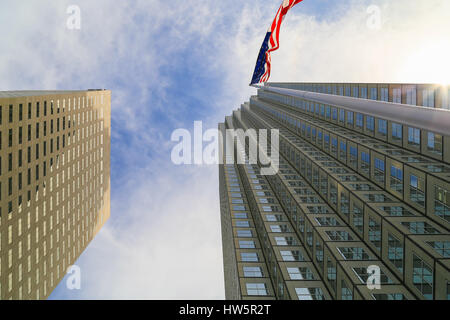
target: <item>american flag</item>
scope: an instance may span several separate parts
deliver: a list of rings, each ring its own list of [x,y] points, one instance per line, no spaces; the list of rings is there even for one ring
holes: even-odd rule
[[[254,73],[252,79],[251,84],[263,83],[269,80],[271,69],[271,52],[277,50],[279,47],[279,36],[281,24],[285,16],[290,9],[297,4],[304,0],[284,0],[277,12],[276,16],[273,22],[266,35],[259,53]]]

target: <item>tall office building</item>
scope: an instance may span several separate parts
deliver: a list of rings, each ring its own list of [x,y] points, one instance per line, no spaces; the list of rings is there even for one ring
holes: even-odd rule
[[[82,91],[22,91],[0,92],[0,299],[46,299],[65,275],[68,267],[72,265],[110,216],[110,91],[102,90]]]
[[[259,89],[257,94],[219,125],[219,129],[279,129],[279,148],[270,152],[279,152],[279,172],[274,175],[261,175],[261,164],[245,164],[227,163],[219,166],[225,286],[227,299],[288,299],[311,300],[317,299],[358,300],[450,299],[450,110],[450,87],[433,85],[306,83],[270,83]],[[253,139],[250,134],[245,140],[248,148]],[[224,149],[222,153],[224,161],[227,155]]]

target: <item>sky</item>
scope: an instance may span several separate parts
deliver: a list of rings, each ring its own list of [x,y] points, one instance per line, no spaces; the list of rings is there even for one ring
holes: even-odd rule
[[[39,0],[0,0],[0,40],[0,90],[51,90],[101,88],[112,89],[111,183],[111,218],[75,263],[81,270],[81,290],[68,290],[65,278],[51,295],[50,299],[224,299],[224,292],[217,166],[173,165],[170,156],[174,144],[170,139],[174,129],[184,128],[192,132],[195,120],[202,121],[204,130],[215,127],[257,91],[248,86],[262,41],[281,0],[175,0],[171,1],[149,0],[118,1],[108,0]],[[272,55],[272,81],[363,82],[450,82],[450,45],[448,41],[450,0],[305,0],[290,11],[283,23],[280,39],[280,49]],[[71,4],[80,7],[80,30],[67,28],[67,9]]]

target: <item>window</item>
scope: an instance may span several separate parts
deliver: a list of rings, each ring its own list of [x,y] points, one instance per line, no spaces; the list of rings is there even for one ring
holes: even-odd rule
[[[364,118],[362,114],[358,113],[356,115],[356,126],[361,129],[363,128],[364,121],[363,120]]]
[[[425,298],[429,300],[433,299],[433,272],[432,268],[419,257],[415,254],[413,254],[413,284],[421,293]]]
[[[423,106],[426,107],[430,107],[434,108],[435,104],[435,97],[434,90],[432,89],[424,89],[422,93],[423,102]]]
[[[255,244],[254,241],[249,241],[239,240],[239,247],[242,248],[246,248],[253,249],[255,248]]]
[[[384,185],[385,181],[385,163],[383,160],[376,158],[374,160],[374,176],[375,180],[383,185]]]
[[[365,152],[361,152],[361,168],[362,172],[368,175],[370,174],[370,154]]]
[[[383,101],[388,102],[389,100],[389,89],[387,88],[381,88],[380,91],[381,95],[380,100]]]
[[[422,221],[415,221],[411,222],[401,222],[401,224],[405,227],[413,234],[440,234],[440,232],[431,225],[429,223]]]
[[[332,120],[337,121],[337,110],[336,108],[332,108]]]
[[[450,222],[450,192],[438,186],[435,186],[434,212],[434,214],[445,220],[445,221]]]
[[[270,227],[272,232],[277,233],[286,232],[290,232],[289,227],[288,229],[287,225],[271,225]]]
[[[393,89],[393,101],[391,102],[396,103],[402,104],[400,103],[402,103],[401,99],[402,100],[401,90],[400,88],[397,88]]]
[[[337,200],[338,196],[337,192],[337,188],[336,184],[332,181],[331,183],[330,181],[330,201],[333,205],[337,205]],[[316,219],[319,223],[320,223],[320,221]]]
[[[12,166],[13,168],[12,161],[13,163],[12,153],[9,153],[8,156],[8,172],[12,171]]]
[[[249,226],[249,221],[236,221],[235,223],[236,227],[249,227],[250,225]]]
[[[358,158],[358,154],[357,149],[358,148],[350,146],[350,165],[354,167],[355,169],[357,166]]]
[[[425,185],[424,180],[416,176],[411,174],[410,177],[410,200],[415,203],[422,207],[425,207],[425,196],[424,191]]]
[[[9,123],[12,123],[13,121],[13,105],[9,105]]]
[[[345,96],[346,96],[350,97],[351,95],[351,88],[347,86],[345,88]]]
[[[352,241],[353,239],[347,231],[325,231],[325,232],[332,241]]]
[[[446,258],[450,258],[450,241],[427,241],[429,242],[425,242],[430,246],[439,254],[443,257]]]
[[[327,260],[327,279],[334,291],[336,291],[336,266],[334,262],[329,258]]]
[[[404,251],[402,243],[394,236],[390,234],[388,234],[388,258],[391,263],[402,273],[403,273],[403,255]]]
[[[324,141],[324,149],[328,150],[329,148],[330,138],[329,134],[325,134]]]
[[[368,97],[368,89],[365,87],[361,88],[360,89],[360,98],[367,99]]]
[[[268,295],[266,285],[265,283],[247,283],[246,286],[248,295],[260,296],[264,296]]]
[[[345,162],[346,162],[347,151],[346,144],[345,142],[340,142],[340,159]]]
[[[247,277],[263,277],[263,273],[262,272],[261,267],[243,267],[244,276]]]
[[[396,123],[392,123],[392,138],[394,142],[401,142],[402,140],[402,125]]]
[[[345,111],[344,109],[340,109],[339,112],[339,121],[341,122],[345,122]]]
[[[353,112],[347,111],[347,124],[351,126],[353,126]]]
[[[368,234],[369,240],[375,247],[378,251],[381,251],[381,224],[379,223],[371,217],[369,217],[369,230]]]
[[[444,89],[443,87],[441,96],[442,98],[442,108],[446,109],[450,109],[450,89]]]
[[[413,216],[415,215],[405,208],[400,206],[390,206],[388,207],[379,207],[382,211],[390,215],[391,216]]]
[[[395,166],[391,166],[391,172],[390,185],[391,189],[400,193],[403,193],[403,173],[402,169]]]
[[[295,288],[295,290],[299,300],[324,300],[324,297],[323,292],[321,288]]]
[[[11,129],[9,129],[9,133],[8,137],[9,135],[8,142],[8,147],[12,147],[13,137],[13,130]]]
[[[370,260],[371,258],[369,255],[363,248],[359,247],[339,247],[338,250],[344,258],[346,260]]]
[[[370,116],[367,116],[366,119],[366,127],[367,131],[374,132],[375,126],[374,121],[374,117]]]
[[[331,115],[331,110],[330,106],[326,106],[325,109],[325,115],[327,119],[330,119]]]
[[[442,156],[442,136],[431,132],[428,132],[427,138],[428,136],[427,143],[427,148],[428,152],[432,153],[439,156]]]
[[[296,250],[297,251],[280,251],[283,261],[304,261],[304,258],[300,251]]]
[[[416,146],[414,147],[420,146],[420,129],[409,127],[408,130],[408,145],[411,146]]]
[[[363,232],[364,219],[363,214],[363,210],[355,204],[353,206],[353,214],[352,212],[353,220],[353,226],[355,227],[356,231],[362,234]]]
[[[266,215],[267,222],[268,221],[270,222],[283,221],[283,219],[281,215],[277,215],[269,214],[271,215]]]
[[[387,134],[387,122],[388,121],[384,120],[379,119],[378,122],[378,133],[384,136],[388,135]]]
[[[341,213],[345,215],[346,218],[348,218],[349,210],[349,197],[345,194],[347,193],[341,192],[341,193],[340,205]]]
[[[417,105],[416,100],[416,88],[414,87],[410,87],[406,89],[406,104],[411,105]]]
[[[344,300],[353,300],[353,297],[352,292],[348,287],[345,281],[343,279],[341,282],[341,299]]]
[[[274,237],[275,241],[278,246],[281,246],[294,245],[294,239],[291,237]]]
[[[295,267],[288,267],[287,270],[289,274],[291,280],[315,280],[314,275],[311,269],[307,267],[299,267],[301,268]]]
[[[370,88],[370,99],[373,100],[377,100],[377,88]]]
[[[241,260],[245,262],[258,262],[259,260],[257,253],[253,252],[241,252]]]
[[[319,224],[321,226],[339,226],[340,224],[336,218],[332,217],[318,217],[320,218],[315,218],[315,219]]]
[[[247,213],[233,213],[234,217],[234,218],[239,219],[246,219],[247,217]]]
[[[252,231],[250,230],[237,230],[237,236],[242,238],[243,237],[252,237]]]

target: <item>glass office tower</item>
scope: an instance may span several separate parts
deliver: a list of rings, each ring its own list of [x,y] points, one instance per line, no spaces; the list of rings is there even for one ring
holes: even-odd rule
[[[223,133],[228,129],[279,129],[279,172],[274,175],[261,175],[261,164],[226,162],[223,141],[221,145],[224,164],[219,166],[222,232],[226,299],[288,299],[311,300],[319,299],[360,300],[450,299],[450,112],[449,87],[435,85],[311,83],[269,83],[218,126]],[[252,136],[245,139],[247,149]]]
[[[102,90],[82,91],[22,91],[0,92],[0,299],[46,299],[65,275],[68,267],[73,264],[110,216],[110,91]]]

